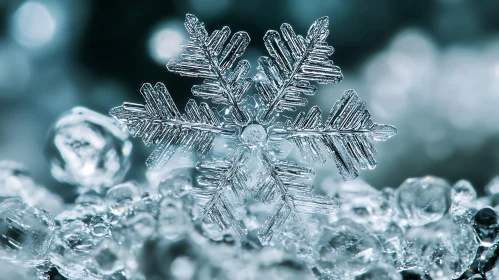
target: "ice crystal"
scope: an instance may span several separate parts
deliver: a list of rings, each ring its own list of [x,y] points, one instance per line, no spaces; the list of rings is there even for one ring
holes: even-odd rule
[[[283,120],[280,114],[286,111],[294,111],[308,102],[304,96],[314,95],[316,89],[315,84],[339,83],[343,77],[340,69],[329,58],[335,50],[325,42],[329,32],[329,22],[327,17],[320,18],[312,24],[306,36],[296,35],[290,24],[282,24],[281,29],[282,36],[276,31],[269,30],[263,38],[270,57],[261,57],[258,62],[258,73],[255,78],[257,94],[252,97],[248,92],[254,80],[248,76],[251,65],[245,60],[237,61],[243,54],[250,41],[249,35],[245,32],[236,32],[230,37],[230,29],[226,26],[209,34],[202,23],[189,13],[184,24],[191,38],[183,47],[182,59],[169,61],[167,69],[183,76],[203,78],[203,84],[191,87],[193,95],[222,105],[228,114],[223,118],[205,102],[198,104],[193,100],[188,100],[184,113],[180,113],[165,86],[161,82],[153,86],[147,83],[140,89],[146,104],[125,103],[111,110],[110,114],[122,123],[134,137],[141,137],[145,144],[157,146],[145,163],[152,169],[162,168],[175,153],[187,155],[196,148],[201,159],[196,166],[201,175],[197,178],[201,188],[193,188],[190,192],[203,207],[202,220],[218,225],[221,230],[230,228],[241,236],[248,234],[245,224],[239,216],[237,208],[244,205],[249,197],[270,205],[273,209],[258,233],[261,243],[266,244],[277,238],[290,221],[302,221],[302,214],[329,214],[337,210],[338,204],[333,198],[313,193],[313,186],[309,183],[315,174],[312,169],[281,158],[282,152],[280,143],[288,141],[295,143],[304,158],[311,163],[324,163],[326,151],[334,161],[345,180],[355,179],[358,175],[358,169],[373,169],[376,164],[373,140],[385,141],[397,132],[393,126],[374,124],[364,101],[352,90],[346,91],[341,99],[334,106],[326,122],[322,123],[320,109],[315,105],[308,113],[300,112],[293,123]],[[222,158],[210,151],[217,136],[223,136],[230,139],[232,155]],[[247,168],[255,161],[259,162],[258,180],[251,180],[251,171]],[[257,100],[252,107],[251,100]]]

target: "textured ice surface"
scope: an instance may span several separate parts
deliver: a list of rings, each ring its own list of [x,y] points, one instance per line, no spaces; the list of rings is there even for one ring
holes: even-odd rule
[[[121,181],[129,168],[129,158],[132,147],[127,135],[115,123],[112,119],[83,107],[76,107],[62,115],[52,128],[47,141],[46,152],[50,162],[52,175],[58,180],[88,188],[93,188],[98,190],[102,187],[108,188]]]
[[[286,199],[271,199],[271,204],[253,200],[243,207],[237,207],[235,212],[249,234],[241,241],[232,227],[219,231],[218,224],[196,218],[203,212],[195,214],[202,200],[192,200],[192,196],[203,194],[185,190],[198,189],[190,179],[195,175],[182,169],[172,172],[166,181],[150,194],[142,191],[142,186],[126,183],[110,188],[104,197],[90,191],[80,194],[75,204],[56,216],[56,225],[52,224],[52,241],[44,247],[44,254],[37,256],[41,238],[44,227],[30,214],[37,211],[16,199],[7,199],[0,206],[0,236],[2,257],[9,263],[13,261],[30,269],[18,271],[30,279],[41,276],[51,267],[68,279],[276,279],[398,279],[467,279],[476,275],[485,275],[491,279],[497,274],[496,264],[499,257],[497,237],[498,222],[495,210],[489,206],[476,211],[472,220],[458,222],[449,214],[433,222],[419,226],[408,224],[406,215],[398,211],[394,194],[398,193],[404,184],[397,191],[386,187],[380,191],[361,181],[337,184],[331,182],[332,193],[346,208],[328,215],[310,215],[309,210],[316,206],[305,201],[293,204],[299,218],[286,220],[280,227],[278,243],[272,238],[268,244],[257,234],[263,229],[267,229],[268,217],[276,208],[290,207],[277,203]],[[475,203],[473,199],[467,204],[452,203],[470,211]],[[304,169],[294,168],[295,173],[305,175]],[[25,244],[14,251],[10,244]],[[261,196],[270,197],[276,195],[265,191]],[[20,223],[31,226],[21,228]],[[432,178],[437,182],[442,179]]]

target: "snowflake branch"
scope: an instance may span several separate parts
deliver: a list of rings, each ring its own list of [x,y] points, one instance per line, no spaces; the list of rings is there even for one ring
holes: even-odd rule
[[[324,163],[326,159],[321,151],[321,144],[326,147],[330,157],[334,159],[340,172],[345,180],[354,179],[358,176],[357,166],[361,169],[373,169],[376,165],[375,156],[377,152],[371,141],[384,141],[395,135],[397,131],[393,126],[373,123],[369,112],[366,108],[366,102],[359,97],[354,90],[347,90],[341,100],[337,101],[324,125],[322,124],[321,110],[316,106],[312,107],[308,113],[301,112],[296,118],[293,124],[286,128],[276,127],[269,132],[269,137],[275,140],[287,138],[296,144],[304,158],[316,163]]]
[[[282,41],[278,31],[269,30],[264,37],[265,45],[271,58],[263,57],[259,58],[259,71],[257,87],[259,93],[267,103],[267,108],[259,117],[262,122],[266,123],[274,112],[280,112],[285,110],[292,111],[296,110],[295,106],[304,106],[307,102],[305,98],[300,97],[301,94],[314,95],[316,88],[309,82],[328,83],[338,83],[342,78],[341,69],[336,66],[328,58],[335,50],[324,41],[328,34],[328,18],[324,17],[319,19],[311,26],[305,39],[301,36],[297,36],[289,24],[283,24],[280,28],[287,45]]]
[[[202,23],[193,15],[187,13],[185,25],[187,30],[191,34],[191,39],[187,44],[183,46],[184,52],[181,60],[172,60],[167,65],[168,70],[183,76],[196,77],[201,77],[206,79],[203,84],[192,88],[192,93],[196,96],[212,99],[216,103],[221,103],[229,105],[232,108],[234,117],[237,123],[245,124],[250,121],[247,113],[243,111],[239,104],[244,94],[252,84],[252,79],[246,76],[250,69],[250,64],[244,60],[239,62],[234,70],[230,75],[226,76],[226,71],[231,68],[236,59],[240,57],[244,52],[250,40],[249,35],[245,32],[236,32],[222,51],[224,45],[230,34],[230,30],[227,26],[215,31],[209,36]]]
[[[314,175],[313,169],[301,167],[291,162],[276,160],[272,159],[266,152],[261,152],[260,157],[263,163],[265,176],[261,176],[256,189],[255,198],[265,203],[271,203],[276,200],[277,201],[272,212],[265,222],[264,226],[260,229],[258,235],[260,240],[264,245],[268,245],[272,239],[279,235],[283,227],[290,218],[299,221],[299,213],[323,214],[327,215],[338,209],[338,203],[333,198],[317,195],[309,195],[313,188],[310,184],[300,182],[299,179],[311,180]]]
[[[198,106],[194,100],[189,100],[186,106],[185,115],[181,115],[163,83],[157,83],[153,89],[151,84],[146,83],[141,87],[141,92],[146,102],[145,105],[125,102],[122,106],[111,109],[110,114],[126,127],[133,137],[137,137],[142,138],[146,146],[153,145],[157,146],[145,163],[151,168],[155,168],[163,166],[175,152],[175,146],[179,145],[181,154],[190,153],[194,146],[198,146],[198,154],[202,157],[211,149],[215,135],[220,134],[230,136],[236,136],[238,132],[233,129],[222,126],[214,112],[209,107],[206,103],[202,103]]]
[[[203,175],[198,178],[199,184],[206,187],[206,189],[195,189],[192,193],[203,207],[203,212],[202,219],[207,219],[218,225],[220,230],[232,228],[242,237],[246,236],[247,231],[242,221],[237,218],[234,205],[244,205],[246,202],[246,192],[245,183],[248,179],[244,165],[247,161],[248,155],[248,151],[242,150],[237,153],[232,159],[215,159],[211,161],[197,163],[196,167]]]

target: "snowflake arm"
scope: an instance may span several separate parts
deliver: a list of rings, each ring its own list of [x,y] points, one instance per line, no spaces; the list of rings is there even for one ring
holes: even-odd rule
[[[260,240],[264,245],[268,245],[272,239],[279,235],[284,226],[289,219],[295,219],[299,221],[299,213],[322,214],[327,215],[338,209],[338,203],[335,199],[325,196],[308,194],[312,191],[313,186],[309,184],[300,182],[300,179],[310,180],[315,176],[314,171],[309,168],[299,166],[291,162],[273,159],[263,151],[260,156],[262,160],[264,168],[263,173],[256,187],[255,198],[265,203],[271,203],[277,200],[273,210],[258,234]]]
[[[327,58],[334,53],[334,48],[327,45],[325,40],[329,33],[328,28],[329,22],[328,17],[323,17],[314,22],[305,38],[295,33],[289,24],[282,24],[281,31],[284,42],[277,31],[269,30],[263,38],[270,57],[260,57],[259,62],[256,88],[266,104],[266,109],[259,118],[261,122],[268,122],[274,112],[295,111],[297,106],[304,106],[308,101],[300,95],[314,95],[316,88],[309,82],[316,82],[323,84],[340,82],[343,77],[340,68]]]
[[[230,228],[237,232],[239,236],[244,237],[247,232],[243,222],[236,217],[235,205],[243,206],[246,202],[246,193],[245,182],[248,181],[248,176],[244,166],[248,157],[248,151],[240,150],[233,158],[227,159],[214,159],[210,161],[200,162],[195,166],[202,174],[198,179],[198,183],[207,189],[195,189],[192,193],[203,208],[203,219],[207,219],[217,225],[221,231]]]
[[[316,106],[312,107],[308,113],[300,112],[292,125],[286,128],[276,128],[271,133],[271,137],[279,139],[285,138],[294,142],[299,149],[302,156],[310,162],[323,163],[327,160],[322,152],[321,144],[324,146],[334,160],[345,181],[355,179],[358,175],[357,167],[361,169],[373,169],[376,165],[375,157],[377,153],[371,140],[384,141],[395,135],[397,131],[394,126],[372,123],[370,112],[366,109],[366,101],[360,98],[354,90],[347,90],[343,95],[341,99],[335,103],[325,123],[322,125],[321,110]]]
[[[209,36],[203,24],[193,15],[187,13],[185,26],[190,35],[190,40],[183,47],[182,59],[170,61],[167,65],[169,71],[185,76],[205,78],[202,85],[193,86],[192,91],[193,95],[209,99],[216,103],[229,105],[236,123],[245,124],[249,122],[249,115],[239,106],[246,91],[251,87],[253,80],[247,76],[251,67],[248,61],[242,59],[230,74],[226,76],[226,71],[232,68],[233,64],[244,52],[250,41],[249,35],[245,32],[236,32],[227,44],[225,44],[230,35],[230,31],[229,27],[224,27],[220,30],[215,31]]]
[[[146,163],[149,168],[157,168],[163,166],[176,151],[185,154],[190,153],[196,145],[198,148],[198,153],[202,158],[211,148],[216,134],[235,135],[237,132],[231,129],[223,127],[220,123],[218,118],[212,110],[206,103],[202,103],[198,106],[194,100],[189,100],[185,108],[186,114],[180,113],[163,83],[157,83],[153,88],[151,84],[147,83],[141,87],[141,92],[145,100],[145,105],[125,102],[123,105],[111,109],[110,114],[126,127],[132,136],[141,138],[146,145],[156,145],[156,147]]]

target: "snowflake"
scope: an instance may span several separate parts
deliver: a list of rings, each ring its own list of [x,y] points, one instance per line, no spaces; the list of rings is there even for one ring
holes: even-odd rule
[[[335,50],[324,41],[328,35],[328,17],[323,17],[314,22],[305,38],[295,33],[289,24],[281,25],[281,34],[270,29],[263,38],[270,57],[260,57],[258,71],[254,80],[248,76],[251,67],[248,61],[240,60],[233,69],[234,64],[244,52],[250,41],[249,35],[245,32],[235,32],[227,44],[231,32],[227,26],[209,35],[204,26],[195,16],[187,14],[185,25],[191,39],[184,45],[181,60],[171,60],[167,65],[169,71],[185,76],[204,78],[203,84],[192,86],[192,95],[221,105],[228,114],[223,118],[206,103],[198,104],[192,99],[187,102],[184,114],[180,113],[163,83],[146,84],[140,89],[146,104],[125,103],[111,110],[110,114],[122,123],[133,136],[142,138],[145,144],[157,146],[146,162],[148,168],[161,168],[175,152],[186,156],[196,147],[200,160],[195,167],[202,173],[198,178],[198,183],[206,188],[193,189],[192,193],[204,208],[204,218],[216,224],[221,230],[231,228],[243,237],[248,231],[238,216],[235,207],[244,205],[248,197],[273,205],[273,210],[258,234],[262,243],[267,244],[280,233],[289,219],[300,219],[299,213],[328,214],[337,209],[338,203],[330,197],[310,194],[313,188],[309,181],[314,177],[314,170],[279,158],[279,144],[285,140],[295,144],[306,161],[313,163],[325,163],[327,153],[335,162],[345,181],[358,177],[358,169],[374,169],[376,150],[370,141],[375,140],[385,141],[397,132],[392,126],[373,123],[365,102],[352,90],[346,91],[342,97],[333,107],[326,121],[322,122],[320,109],[314,105],[308,113],[300,112],[293,122],[285,120],[280,114],[286,111],[296,111],[296,107],[306,105],[307,100],[304,96],[314,95],[316,88],[311,82],[322,84],[341,82],[342,78],[341,69],[328,58]],[[209,153],[217,135],[232,139],[234,152],[230,157],[220,158]],[[260,161],[259,178],[253,187],[249,188],[248,161]],[[252,97],[247,94],[255,79],[258,94]],[[252,98],[256,101],[254,106],[250,106]]]

